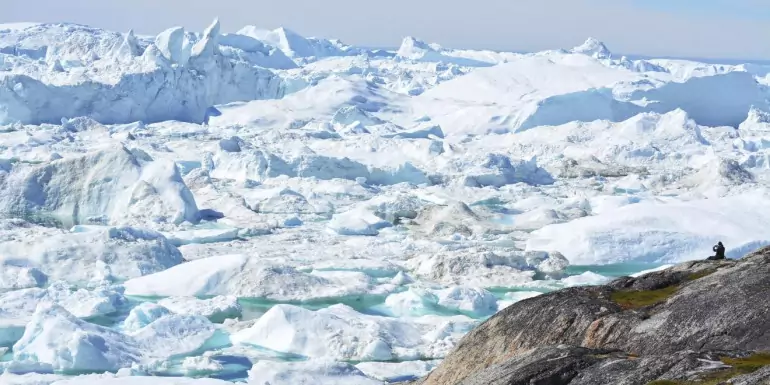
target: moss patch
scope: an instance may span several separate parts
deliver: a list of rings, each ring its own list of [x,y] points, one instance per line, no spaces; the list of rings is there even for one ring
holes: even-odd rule
[[[736,358],[722,357],[721,360],[724,364],[732,366],[733,370],[737,371],[741,374],[747,374],[752,373],[762,368],[762,367],[770,365],[770,353],[764,352],[762,353],[757,353],[745,358]]]
[[[674,380],[658,380],[650,382],[646,385],[717,385],[723,383],[728,380],[738,376],[752,373],[766,366],[770,365],[770,353],[757,353],[751,356],[743,358],[737,358],[723,357],[719,359],[725,364],[731,366],[731,368],[710,373],[703,375],[697,380],[690,381]]]
[[[693,281],[710,275],[716,272],[718,270],[714,269],[708,269],[698,272],[690,274],[687,278],[687,281]]]
[[[678,291],[679,287],[678,284],[664,288],[655,290],[624,290],[613,292],[611,295],[611,299],[625,309],[638,309],[664,302]]]

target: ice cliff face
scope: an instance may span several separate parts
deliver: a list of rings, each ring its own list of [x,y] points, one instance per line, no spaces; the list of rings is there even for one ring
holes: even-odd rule
[[[22,32],[13,51],[26,50],[34,58],[46,51],[45,58],[54,65],[33,75],[0,73],[0,123],[19,122],[35,124],[46,123],[57,123],[63,118],[87,116],[103,123],[127,123],[135,121],[153,122],[171,120],[202,123],[207,108],[213,105],[236,101],[277,98],[285,94],[283,82],[272,72],[239,58],[239,52],[250,58],[243,49],[229,49],[226,57],[219,49],[219,24],[215,21],[197,42],[191,42],[182,28],[173,28],[163,32],[138,56],[142,46],[133,35],[83,33],[88,39],[72,41],[72,36],[61,44],[69,49],[64,54],[61,49],[27,43]],[[96,56],[91,59],[93,70],[84,72],[73,64],[64,65],[63,60],[78,55],[87,56],[80,51],[86,51]],[[72,83],[73,76],[80,80]]]

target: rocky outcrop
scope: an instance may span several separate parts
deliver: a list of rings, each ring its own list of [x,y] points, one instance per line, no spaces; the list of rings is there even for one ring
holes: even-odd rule
[[[468,334],[438,368],[418,383],[423,385],[520,384],[579,385],[608,384],[686,384],[708,380],[710,384],[755,384],[770,383],[770,369],[763,367],[770,362],[770,329],[770,248],[764,248],[738,261],[693,261],[636,278],[624,277],[603,286],[571,288],[522,301],[501,311]]]

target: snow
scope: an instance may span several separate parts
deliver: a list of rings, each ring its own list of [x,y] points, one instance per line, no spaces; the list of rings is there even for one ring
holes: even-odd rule
[[[770,67],[757,63],[725,65],[673,59],[635,60],[615,55],[599,40],[591,38],[578,47],[531,53],[501,52],[444,47],[409,36],[393,51],[355,47],[333,39],[303,36],[288,29],[241,28],[214,20],[203,32],[173,27],[153,37],[64,23],[0,24],[0,354],[0,383],[217,384],[197,377],[277,383],[376,383],[413,380],[431,370],[473,326],[518,301],[567,287],[605,283],[616,270],[636,275],[681,261],[706,258],[719,240],[735,259],[767,243],[770,167]]]

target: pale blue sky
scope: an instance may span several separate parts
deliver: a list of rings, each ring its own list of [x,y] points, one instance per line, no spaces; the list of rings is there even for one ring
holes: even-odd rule
[[[154,34],[168,27],[182,25],[191,30],[201,31],[215,16],[219,16],[225,31],[234,31],[246,25],[255,25],[266,28],[284,26],[304,35],[337,38],[352,44],[386,47],[398,46],[404,36],[410,35],[449,47],[525,51],[571,47],[592,36],[604,41],[613,52],[647,55],[753,59],[770,59],[770,0],[426,0],[355,1],[351,0],[214,0],[10,0],[0,13],[0,22],[25,21],[56,22],[73,22],[122,31],[132,28],[142,34]]]

